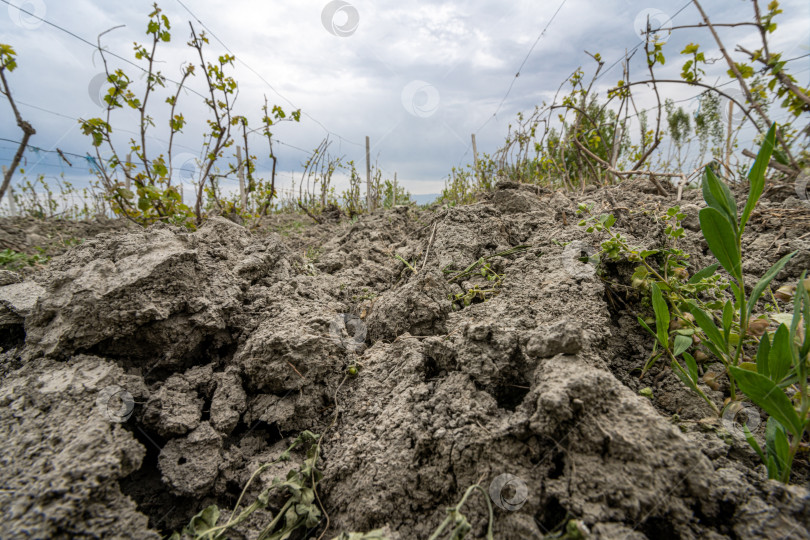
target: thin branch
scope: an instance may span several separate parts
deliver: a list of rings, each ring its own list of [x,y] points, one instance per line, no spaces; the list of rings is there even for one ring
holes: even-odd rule
[[[29,140],[37,132],[31,124],[22,119],[12,95],[4,73],[6,66],[0,67],[0,80],[3,86],[3,92],[6,96],[12,108],[18,125],[23,130],[23,137],[9,167],[5,172],[2,184],[0,187],[0,201],[2,201],[4,195],[10,184],[12,176],[17,169],[22,158],[25,149]]]
[[[654,80],[646,80],[642,81],[626,82],[624,87],[653,83],[664,83],[681,84],[701,87],[713,91],[718,94],[733,102],[739,107],[761,134],[763,131],[750,114],[749,110],[735,98],[711,85],[699,82],[676,79],[656,79]],[[614,87],[612,90],[618,89],[620,87]]]
[[[758,57],[752,52],[738,45],[736,50],[747,54],[752,60],[760,62],[769,68],[779,80],[781,84],[799,99],[804,102],[806,107],[810,108],[810,96],[804,93],[803,90],[791,81],[789,76],[783,71],[774,71],[770,63],[770,55],[766,52],[766,58]]]
[[[747,99],[751,104],[754,109],[768,126],[773,123],[768,116],[762,107],[753,96],[749,88],[736,63],[732,60],[723,43],[698,0],[692,0],[712,34],[731,71],[737,80]],[[790,161],[793,168],[798,171],[799,167],[791,153],[779,130],[778,129],[776,135],[786,155]],[[755,8],[758,9],[755,1]]]

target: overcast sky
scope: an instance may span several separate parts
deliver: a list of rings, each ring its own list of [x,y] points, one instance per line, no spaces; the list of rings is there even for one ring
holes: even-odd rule
[[[478,151],[492,153],[503,141],[514,115],[550,100],[562,81],[580,65],[592,74],[594,63],[584,52],[600,53],[609,67],[596,86],[602,93],[622,77],[618,59],[641,42],[637,34],[649,14],[654,21],[677,25],[698,23],[698,11],[688,2],[613,0],[414,1],[320,0],[310,1],[182,0],[193,16],[176,0],[163,0],[160,5],[172,23],[172,43],[158,48],[157,59],[164,75],[178,80],[181,62],[196,59],[187,45],[190,19],[199,32],[205,27],[212,36],[207,52],[210,60],[229,49],[238,59],[232,73],[241,86],[235,112],[246,115],[254,128],[259,125],[263,97],[289,110],[302,109],[301,124],[282,124],[275,130],[282,182],[289,185],[290,171],[300,170],[307,153],[329,134],[332,154],[355,160],[364,172],[364,136],[371,138],[372,156],[389,178],[396,170],[400,182],[413,193],[438,193],[452,167],[471,162],[470,133],[477,133]],[[132,59],[132,41],[143,42],[151,1],[116,2],[97,0],[0,0],[0,43],[10,43],[18,52],[19,69],[7,76],[23,116],[38,130],[30,143],[46,151],[57,148],[84,156],[91,147],[75,119],[100,116],[99,95],[101,64],[98,52],[77,37],[94,43],[101,32],[124,24],[101,38],[107,51]],[[789,58],[810,53],[810,4],[805,0],[785,0],[773,44]],[[179,108],[191,121],[174,152],[187,160],[200,149],[203,109],[199,95],[183,94]],[[669,61],[659,76],[677,78],[682,63],[677,54],[690,40],[702,44],[709,59],[720,56],[706,30],[674,31],[665,49]],[[87,163],[73,158],[73,170],[52,154],[27,151],[27,174],[77,176],[87,171]],[[744,0],[704,0],[703,4],[714,22],[750,21],[752,4]],[[168,106],[155,99],[151,113],[159,124],[150,131],[149,150],[166,151]],[[22,136],[5,101],[0,104],[0,137],[17,141]],[[745,27],[724,31],[730,49],[738,42],[757,48],[757,36]],[[789,65],[803,86],[810,80],[810,60],[806,57]],[[697,94],[688,87],[665,87],[664,94],[680,100]],[[117,113],[112,122],[122,130],[136,128],[131,113]],[[250,140],[252,154],[267,156],[267,144],[258,135]],[[9,164],[15,145],[0,140],[0,163]],[[718,62],[709,81],[727,82],[724,63]],[[112,67],[121,67],[137,81],[138,69],[110,57]],[[15,9],[15,4],[76,35],[70,34]],[[644,76],[640,53],[633,68],[638,77]],[[639,88],[639,103],[652,104]],[[696,108],[695,100],[682,103],[688,111]],[[191,87],[202,91],[200,76]]]

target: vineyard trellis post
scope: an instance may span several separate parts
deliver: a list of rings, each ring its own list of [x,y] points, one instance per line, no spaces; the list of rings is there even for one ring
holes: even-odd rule
[[[480,184],[479,171],[479,165],[477,148],[476,141],[475,133],[471,134],[472,143],[472,147],[474,160],[475,174],[476,181]]]
[[[371,204],[372,198],[371,191],[372,184],[371,177],[370,154],[370,139],[368,135],[365,138],[366,162],[367,184],[367,192],[366,197],[367,201],[367,210],[371,213]]]
[[[245,186],[244,164],[242,157],[241,147],[237,145],[236,148],[236,155],[238,163],[238,177],[240,194],[240,198],[241,208],[243,212],[247,210],[247,194]]]

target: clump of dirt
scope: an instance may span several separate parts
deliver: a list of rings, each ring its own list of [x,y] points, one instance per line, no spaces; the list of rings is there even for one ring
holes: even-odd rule
[[[304,429],[322,434],[318,499],[329,519],[308,532],[312,537],[383,528],[389,538],[428,538],[471,485],[481,483],[494,505],[496,538],[543,538],[574,518],[595,538],[810,538],[810,500],[806,456],[798,458],[791,487],[770,480],[743,438],[727,430],[663,363],[637,377],[653,345],[635,321],[636,299],[615,284],[630,277],[632,265],[607,264],[600,274],[588,258],[605,238],[576,226],[579,201],[617,216],[615,228],[632,244],[651,250],[664,244],[662,213],[677,201],[635,182],[618,186],[576,194],[551,193],[533,186],[503,184],[471,206],[419,210],[405,206],[348,221],[312,224],[303,216],[270,223],[254,234],[223,218],[214,218],[194,233],[166,226],[101,235],[70,249],[33,276],[0,275],[0,434],[4,441],[0,536],[121,536],[152,539],[183,527],[195,513],[214,503],[227,515],[254,471],[277,458]],[[794,281],[810,264],[809,209],[796,199],[765,200],[753,215],[745,236],[746,279],[751,284],[785,252],[800,250],[774,284]],[[695,223],[701,194],[687,189],[681,202],[687,234],[681,245],[696,271],[712,261]],[[233,537],[254,538],[284,503],[285,492],[270,496],[267,507],[237,527]],[[255,478],[245,498],[251,500],[305,458],[295,451],[291,461],[274,465]],[[479,538],[487,528],[487,503],[479,492],[462,509]],[[706,386],[704,390],[720,406],[725,394]],[[652,399],[637,393],[650,386]]]
[[[107,232],[133,231],[138,229],[137,225],[126,220],[116,219],[109,219],[101,217],[91,220],[72,220],[59,218],[39,219],[32,217],[19,217],[0,217],[0,250],[10,249],[17,252],[48,257],[60,255],[72,246],[76,245],[85,240]]]

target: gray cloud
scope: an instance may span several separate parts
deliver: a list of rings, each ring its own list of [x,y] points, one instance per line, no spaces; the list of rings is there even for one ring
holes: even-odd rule
[[[322,125],[333,132],[333,152],[362,164],[364,136],[371,136],[374,156],[389,177],[396,171],[401,182],[414,192],[437,192],[451,167],[470,162],[469,138],[494,114],[525,56],[558,7],[559,0],[500,2],[350,1],[335,13],[333,28],[347,28],[344,36],[324,26],[323,11],[329,2],[263,2],[202,0],[185,4],[244,64],[238,62],[233,73],[242,86],[236,108],[257,127],[264,96],[288,110],[299,106],[305,114],[300,125],[282,124],[275,132],[278,141],[311,150],[327,134]],[[98,76],[102,69],[99,56],[92,47],[52,27],[29,18],[17,19],[0,5],[0,40],[16,47],[20,68],[9,76],[16,98],[25,104],[20,111],[38,130],[30,144],[46,149],[57,147],[80,155],[90,150],[89,139],[80,133],[75,118],[98,116]],[[530,55],[497,115],[477,135],[479,151],[492,152],[500,145],[517,111],[528,111],[550,97],[570,73],[580,65],[592,73],[593,63],[584,51],[600,52],[609,65],[641,42],[634,34],[634,20],[646,9],[658,10],[670,15],[683,6],[661,1],[598,0],[568,0]],[[145,41],[144,29],[151,2],[111,3],[98,0],[17,2],[25,7],[42,4],[45,18],[94,43],[98,34],[117,25],[127,25],[104,36],[103,43],[109,51],[132,59],[132,41]],[[159,67],[170,78],[178,78],[181,62],[195,59],[186,44],[190,16],[176,0],[161,3],[173,24],[173,43],[158,49]],[[780,22],[787,31],[776,32],[775,42],[798,54],[807,43],[810,9],[800,0],[782,2],[787,14]],[[196,153],[204,127],[201,98],[191,93],[182,96],[180,109],[191,121],[179,142],[178,153]],[[677,78],[680,62],[675,60],[683,45],[694,40],[713,52],[709,34],[690,30],[673,35],[664,74]],[[735,21],[748,16],[749,4],[738,0],[721,0],[706,6],[717,20]],[[50,155],[28,154],[29,174],[78,174]],[[165,150],[167,106],[156,101],[152,114],[159,123],[147,145]],[[298,169],[306,154],[288,146],[277,146],[282,171]],[[124,111],[114,115],[114,126],[125,141],[136,129],[136,114]],[[0,103],[0,138],[20,139],[6,103]],[[622,76],[618,65],[601,78],[596,88],[602,93]],[[694,8],[689,5],[674,21],[674,25],[698,20]],[[266,142],[258,136],[251,138],[252,153],[266,155]],[[668,87],[666,93],[680,99],[696,94],[688,88]],[[12,144],[0,141],[0,162],[10,162]],[[643,55],[637,52],[632,68],[635,76],[643,76]],[[123,67],[137,82],[139,73],[131,66],[110,58],[112,67]],[[208,59],[226,51],[212,36]],[[744,40],[751,30],[742,29],[733,36]],[[651,96],[638,97],[643,106],[652,104]],[[199,76],[191,88],[204,91]],[[403,103],[403,91],[410,88],[412,96]],[[717,76],[725,82],[722,66],[718,63]],[[272,89],[251,71],[246,64],[272,85]],[[66,115],[61,117],[27,105]],[[356,28],[349,15],[357,13]],[[41,158],[38,168],[29,167]]]

